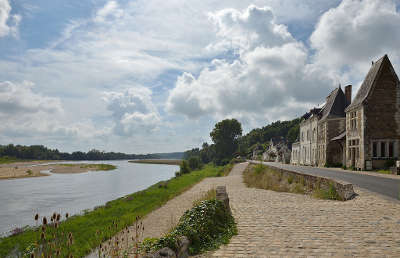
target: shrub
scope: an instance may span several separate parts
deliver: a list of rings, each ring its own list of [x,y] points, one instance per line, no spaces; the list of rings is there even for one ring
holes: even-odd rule
[[[181,175],[190,173],[191,170],[187,161],[186,160],[182,160],[181,164],[180,165],[180,173]]]
[[[264,165],[262,164],[258,164],[254,166],[254,173],[256,174],[260,174],[265,170],[266,170],[267,167]]]
[[[180,171],[176,171],[175,173],[175,177],[177,177],[181,176],[181,175]]]
[[[387,169],[391,167],[394,167],[395,165],[395,160],[393,159],[389,159],[385,161],[384,165],[385,169]]]
[[[232,216],[229,211],[226,210],[222,202],[221,202],[214,199],[202,201],[200,203],[184,213],[175,229],[165,236],[157,240],[151,239],[143,242],[143,249],[148,251],[160,249],[164,247],[168,247],[176,251],[177,251],[178,238],[181,236],[186,236],[190,241],[189,252],[191,256],[206,251],[216,249],[222,244],[228,243],[230,238],[237,233],[236,225]]]
[[[292,176],[290,176],[287,178],[288,184],[292,184],[294,179],[294,177]]]
[[[202,166],[200,158],[196,156],[193,156],[189,158],[188,163],[189,166],[191,170],[194,170],[201,169]]]

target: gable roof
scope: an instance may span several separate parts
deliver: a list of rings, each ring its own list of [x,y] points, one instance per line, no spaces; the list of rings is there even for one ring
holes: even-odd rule
[[[320,112],[321,120],[323,120],[329,117],[342,117],[346,116],[344,111],[346,107],[346,99],[341,87],[338,87],[330,93],[326,99],[326,102],[324,106]]]
[[[345,111],[347,111],[362,104],[365,99],[367,98],[372,89],[374,84],[379,76],[380,72],[382,68],[385,63],[388,63],[393,71],[398,81],[397,75],[396,75],[389,59],[387,55],[385,54],[384,56],[379,59],[375,62],[374,62],[366,76],[358,91],[356,96],[352,102],[346,109]]]

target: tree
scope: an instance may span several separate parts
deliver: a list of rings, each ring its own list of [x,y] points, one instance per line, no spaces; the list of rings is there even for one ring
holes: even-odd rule
[[[242,134],[242,128],[240,122],[235,119],[226,119],[217,123],[214,128],[210,134],[211,138],[215,145],[216,149],[216,160],[218,164],[225,159],[231,159],[234,152],[236,152],[238,145],[238,139]]]
[[[202,166],[200,158],[197,156],[193,156],[189,158],[188,163],[191,170],[193,170],[200,169]]]

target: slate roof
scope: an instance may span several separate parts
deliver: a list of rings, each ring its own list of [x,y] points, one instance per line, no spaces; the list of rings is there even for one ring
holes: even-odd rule
[[[391,63],[387,55],[384,55],[384,56],[375,62],[374,62],[366,76],[363,82],[358,91],[356,96],[352,102],[346,109],[346,111],[358,106],[363,103],[363,102],[368,96],[370,92],[373,87],[374,83],[379,76],[381,69],[382,68],[384,63],[388,62],[388,63],[394,71],[392,67]]]
[[[345,117],[345,113],[344,111],[346,107],[346,99],[341,87],[338,87],[330,93],[326,99],[326,102],[324,106],[320,112],[321,120],[328,118],[339,117]]]

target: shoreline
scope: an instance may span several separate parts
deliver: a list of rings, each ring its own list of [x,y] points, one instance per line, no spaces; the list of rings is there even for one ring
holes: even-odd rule
[[[49,171],[56,174],[66,174],[85,173],[91,171],[99,171],[112,170],[117,168],[113,165],[103,164],[92,164],[88,163],[68,164],[50,164],[42,165],[43,163],[47,163],[50,161],[35,161],[31,162],[21,162],[10,164],[0,166],[0,180],[6,180],[26,178],[34,177],[49,176],[52,174],[42,173],[44,171]]]
[[[147,164],[154,164],[171,165],[177,165],[179,166],[181,164],[182,160],[178,159],[144,159],[140,160],[131,160],[127,161],[130,163]]]
[[[169,180],[156,183],[143,190],[135,192],[108,202],[103,205],[95,207],[90,211],[80,214],[73,215],[67,220],[62,222],[60,226],[66,232],[71,232],[76,236],[85,236],[81,238],[76,238],[73,244],[74,248],[73,256],[83,257],[96,250],[99,245],[104,242],[104,238],[110,239],[120,232],[128,226],[132,226],[137,216],[143,217],[155,210],[161,207],[170,200],[190,189],[205,178],[210,177],[214,177],[218,178],[218,174],[222,167],[218,167],[207,165],[201,170],[197,170],[179,177],[173,177]],[[21,251],[34,242],[38,235],[34,227],[29,227],[27,230],[17,235],[1,238],[0,245],[0,258],[7,255],[18,245]],[[61,255],[66,254],[65,249],[63,249]],[[116,220],[119,223],[113,224]],[[65,245],[61,247],[67,248]]]

